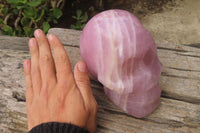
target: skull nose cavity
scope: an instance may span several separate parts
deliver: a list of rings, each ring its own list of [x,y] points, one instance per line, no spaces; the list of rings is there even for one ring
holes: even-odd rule
[[[153,50],[149,49],[144,56],[143,61],[146,66],[148,66],[152,64],[155,54]]]

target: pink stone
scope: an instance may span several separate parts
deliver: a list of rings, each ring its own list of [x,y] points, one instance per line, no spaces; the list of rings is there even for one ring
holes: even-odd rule
[[[86,63],[88,67],[90,73],[100,81],[104,86],[104,90],[106,94],[114,103],[120,107],[126,112],[134,116],[139,118],[144,117],[152,112],[159,105],[160,101],[161,90],[158,83],[158,80],[161,73],[162,65],[159,60],[157,54],[157,49],[154,41],[152,37],[149,32],[145,29],[137,18],[132,14],[126,11],[122,10],[110,10],[100,13],[95,16],[88,22],[83,31],[81,36],[80,45],[81,55],[83,59]]]

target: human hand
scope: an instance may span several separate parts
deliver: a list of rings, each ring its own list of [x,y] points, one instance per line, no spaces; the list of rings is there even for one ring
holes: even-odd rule
[[[42,123],[51,122],[57,122],[70,123],[76,125],[80,127],[86,128],[92,133],[94,133],[96,129],[96,122],[97,104],[91,90],[89,78],[86,64],[82,61],[78,62],[75,66],[73,74],[68,56],[62,44],[58,38],[54,35],[49,35],[47,39],[45,35],[41,30],[35,30],[35,38],[30,39],[29,44],[30,51],[31,55],[31,60],[26,60],[24,63],[24,68],[26,87],[26,94],[28,125],[28,129],[30,130],[34,127]],[[54,55],[54,59],[52,55],[51,50],[52,48]]]

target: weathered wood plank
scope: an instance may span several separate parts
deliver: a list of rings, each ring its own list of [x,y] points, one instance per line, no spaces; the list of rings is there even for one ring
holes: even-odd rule
[[[200,133],[200,101],[199,94],[200,90],[199,74],[199,67],[198,69],[199,62],[197,56],[200,54],[198,45],[191,45],[187,46],[185,45],[177,46],[165,44],[158,44],[158,53],[164,67],[160,82],[163,92],[160,106],[150,115],[142,119],[137,119],[125,113],[109,101],[103,91],[101,84],[93,80],[92,83],[93,92],[99,105],[98,114],[98,126],[97,133],[119,133],[123,132],[132,133],[169,133],[173,132],[178,133]],[[18,38],[4,37],[0,36],[0,133],[23,133],[27,132],[27,125],[25,101],[25,97],[24,93],[25,89],[22,64],[24,59],[29,58],[28,45],[28,38]],[[72,66],[80,59],[80,55],[78,45],[80,32],[67,30],[67,35],[63,33],[59,35],[67,36],[71,39],[71,43],[63,39],[65,46],[71,60]],[[186,59],[190,64],[184,63]],[[189,55],[195,56],[194,59]],[[172,62],[176,63],[178,65],[174,65]],[[178,63],[184,64],[182,66]],[[183,53],[182,51],[188,51]],[[183,54],[185,55],[178,55]]]
[[[193,47],[193,45],[178,45],[180,46],[165,44],[158,44],[158,55],[160,59],[163,64],[163,71],[162,75],[160,79],[160,85],[162,86],[163,92],[163,96],[186,101],[200,104],[200,52],[200,47]]]

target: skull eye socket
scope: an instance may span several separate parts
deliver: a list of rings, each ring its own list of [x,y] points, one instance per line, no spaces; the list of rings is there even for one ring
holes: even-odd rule
[[[147,66],[152,64],[155,54],[152,49],[149,49],[144,56],[143,61],[146,66],[147,64]]]

